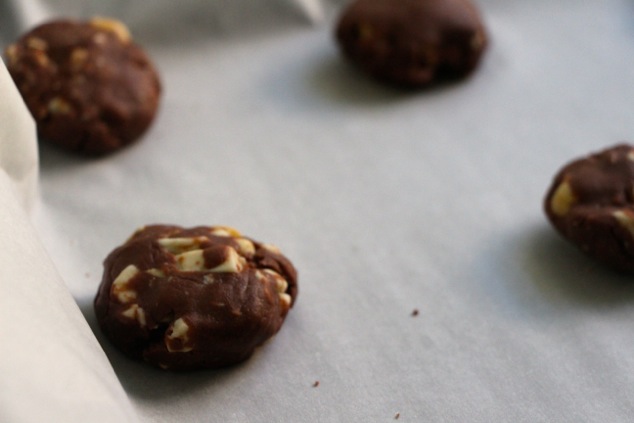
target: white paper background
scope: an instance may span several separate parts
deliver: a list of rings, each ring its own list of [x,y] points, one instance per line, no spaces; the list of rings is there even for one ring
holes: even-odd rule
[[[491,46],[478,72],[466,82],[410,95],[382,87],[365,78],[340,59],[331,33],[337,6],[322,3],[323,22],[302,17],[299,4],[266,16],[261,27],[251,25],[255,16],[243,0],[244,22],[205,26],[203,17],[187,32],[179,32],[186,13],[156,25],[135,21],[133,29],[161,69],[165,90],[161,111],[153,128],[139,143],[113,156],[96,160],[77,159],[45,146],[41,150],[42,209],[37,221],[40,234],[89,323],[96,329],[91,302],[99,284],[102,259],[137,227],[145,223],[228,224],[257,239],[275,243],[293,260],[300,272],[300,297],[281,332],[244,365],[222,371],[178,374],[160,372],[124,358],[101,339],[125,390],[144,421],[315,421],[391,421],[398,411],[402,421],[537,422],[627,422],[634,412],[634,288],[629,277],[619,276],[587,260],[557,237],[541,214],[541,199],[557,168],[572,158],[633,137],[634,2],[624,0],[562,1],[481,0],[479,4],[490,31]]]

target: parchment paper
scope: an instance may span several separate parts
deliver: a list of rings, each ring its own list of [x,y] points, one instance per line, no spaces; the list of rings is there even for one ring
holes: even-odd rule
[[[437,422],[628,422],[634,413],[634,287],[630,277],[617,275],[587,259],[550,230],[541,211],[542,198],[555,171],[569,159],[633,138],[634,6],[630,0],[558,1],[479,0],[491,36],[491,46],[478,72],[465,82],[409,94],[374,84],[340,58],[331,34],[340,3],[320,2],[321,19],[311,19],[299,2],[279,3],[265,14],[262,2],[237,2],[211,2],[148,8],[148,21],[133,13],[132,30],[160,67],[165,89],[160,116],[141,142],[109,158],[82,160],[46,146],[40,147],[42,208],[37,218],[38,233],[109,358],[141,421],[341,422],[393,421]],[[281,332],[244,365],[224,370],[183,374],[164,373],[128,360],[109,346],[96,329],[91,302],[99,284],[103,257],[139,226],[153,222],[232,225],[256,239],[277,244],[295,262],[300,274],[300,295]],[[54,2],[56,14],[97,14],[106,2],[91,2],[82,9]],[[141,2],[128,2],[133,10],[141,10]]]

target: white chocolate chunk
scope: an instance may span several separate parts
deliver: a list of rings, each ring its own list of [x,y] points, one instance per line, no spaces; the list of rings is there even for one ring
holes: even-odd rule
[[[133,304],[121,314],[128,318],[135,320],[139,323],[141,327],[146,327],[146,318],[144,309],[137,304]]]
[[[258,268],[255,272],[255,275],[258,281],[263,282],[266,280],[266,277],[263,271],[259,269]]]
[[[280,302],[284,305],[288,307],[290,307],[292,300],[292,299],[290,295],[285,293],[281,293],[277,294],[279,295]]]
[[[194,348],[191,346],[185,346],[189,340],[189,327],[185,321],[181,317],[172,323],[171,331],[166,336],[165,344],[169,352],[187,352],[192,350]],[[176,347],[172,341],[177,340],[182,344],[182,347]]]
[[[209,271],[218,273],[222,272],[231,273],[239,273],[243,269],[246,264],[246,260],[238,254],[236,250],[230,247],[227,247],[227,257],[225,261],[217,266],[209,270]]]
[[[36,37],[30,37],[26,40],[26,44],[28,48],[36,50],[45,50],[49,47],[46,41],[40,38]]]
[[[276,283],[276,288],[279,293],[282,293],[286,291],[288,287],[288,283],[284,277],[278,273],[270,269],[264,269],[263,271],[270,275],[272,275]]]
[[[237,230],[234,228],[227,226],[216,226],[210,229],[212,230],[209,232],[213,235],[217,236],[230,237],[241,237],[241,233]]]
[[[192,237],[170,238],[162,238],[157,241],[161,247],[172,253],[178,254],[184,252],[193,250],[198,249],[201,243],[208,239],[205,237],[202,236],[198,237]]]
[[[203,250],[198,249],[196,250],[188,251],[180,254],[175,257],[177,261],[180,270],[185,271],[200,271],[205,269],[204,265],[204,261]]]
[[[131,264],[124,268],[121,272],[115,279],[112,286],[116,286],[126,284],[138,273],[139,273],[139,269],[135,265]]]
[[[630,150],[627,155],[627,159],[631,161],[634,161],[634,150]]]
[[[55,97],[49,101],[48,106],[48,111],[52,114],[64,115],[72,112],[72,106],[67,101],[59,97]]]
[[[128,303],[132,301],[137,298],[137,293],[133,290],[128,289],[128,285],[131,279],[139,273],[139,269],[134,265],[130,265],[125,268],[122,271],[115,279],[112,284],[111,290],[112,296],[114,294],[121,303]]]
[[[276,278],[276,287],[278,292],[281,293],[285,293],[288,288],[288,283],[285,279],[280,277],[281,278]]]
[[[225,250],[226,252],[226,259],[218,265],[209,269],[205,267],[205,262],[203,252],[204,251],[199,249],[185,252],[175,256],[179,269],[183,271],[207,271],[217,273],[225,272],[228,273],[238,273],[243,269],[246,264],[246,260],[238,254],[236,250],[227,246]]]
[[[285,293],[288,288],[288,282],[283,276],[276,272],[270,269],[261,269],[263,270],[258,269],[255,273],[256,277],[260,282],[264,282],[268,280],[272,277],[275,283],[276,287],[276,291],[280,294],[286,295]]]
[[[137,298],[137,294],[135,291],[131,290],[123,290],[116,293],[117,299],[122,303],[128,303],[136,299]]]
[[[188,352],[193,350],[193,347],[187,346],[189,347],[183,347],[179,348],[172,345],[171,343],[167,342],[166,341],[166,345],[169,352]]]
[[[272,244],[261,244],[262,248],[271,252],[278,254],[281,252],[279,248],[276,246]]]
[[[88,50],[84,48],[77,48],[71,52],[70,60],[71,66],[74,71],[79,71],[83,67],[86,62],[88,58]]]
[[[11,44],[6,48],[5,52],[10,64],[14,64],[17,62],[18,56],[17,47],[15,44]]]
[[[235,240],[239,247],[238,252],[245,256],[251,256],[256,253],[255,252],[255,247],[253,243],[249,240],[245,238],[236,238]]]
[[[559,185],[555,191],[551,199],[551,208],[554,213],[559,216],[563,216],[567,214],[574,203],[575,203],[576,199],[570,185],[567,181],[565,181]]]
[[[154,276],[162,278],[163,277],[165,277],[165,273],[159,269],[155,268],[150,269],[146,270],[146,274],[147,273]]]
[[[633,237],[634,235],[634,213],[622,210],[618,210],[612,213],[612,214],[620,224],[628,230]]]
[[[127,43],[131,40],[131,36],[129,31],[125,24],[117,20],[99,17],[96,17],[90,20],[90,25],[96,28],[105,30],[114,33],[121,42]]]
[[[50,60],[49,58],[43,50],[39,50],[35,53],[34,57],[40,67],[41,66],[42,68],[46,68],[50,66]]]
[[[172,327],[172,331],[168,338],[173,339],[179,339],[188,340],[188,333],[189,327],[182,317],[174,321]]]

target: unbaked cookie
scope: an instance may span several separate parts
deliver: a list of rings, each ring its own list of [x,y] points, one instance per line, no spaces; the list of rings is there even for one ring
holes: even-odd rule
[[[141,48],[132,41],[129,31],[121,22],[109,19],[96,18],[86,22],[67,20],[57,20],[40,25],[24,35],[6,49],[7,67],[35,120],[40,137],[67,150],[90,155],[101,155],[113,152],[137,140],[146,130],[154,119],[158,107],[161,90],[159,78],[154,66]]]
[[[103,279],[94,303],[97,319],[102,330],[114,345],[128,355],[164,369],[181,370],[222,367],[240,362],[251,356],[255,349],[278,332],[297,297],[297,274],[292,264],[275,246],[258,242],[243,236],[237,230],[227,227],[196,227],[187,229],[176,226],[152,225],[138,230],[121,246],[115,249],[105,260]]]
[[[560,234],[587,254],[608,265],[621,271],[634,272],[634,147],[626,144],[620,144],[588,156],[577,159],[566,165],[559,171],[545,197],[544,204],[545,213],[552,224]]]
[[[442,80],[462,78],[470,74],[478,64],[487,44],[487,37],[482,19],[474,4],[469,0],[355,0],[343,11],[336,27],[336,38],[343,54],[360,68],[377,79],[393,84],[410,87],[423,87]]]

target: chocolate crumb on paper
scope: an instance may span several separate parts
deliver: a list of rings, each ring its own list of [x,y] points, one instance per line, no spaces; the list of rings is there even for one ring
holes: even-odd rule
[[[320,385],[320,381],[318,380],[316,380],[313,384],[312,386],[315,388],[319,386]]]

